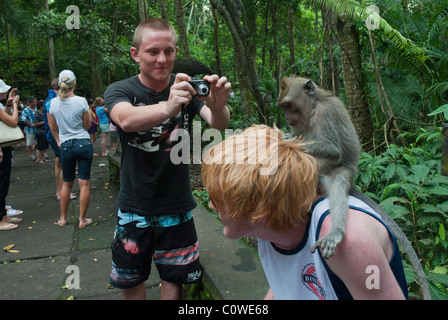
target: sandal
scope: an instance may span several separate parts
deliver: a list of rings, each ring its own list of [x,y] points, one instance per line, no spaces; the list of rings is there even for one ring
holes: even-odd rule
[[[74,200],[78,198],[77,197],[75,194],[71,193],[70,196],[70,200]],[[57,197],[56,200],[59,201],[60,201],[60,198]]]
[[[58,222],[54,222],[54,225],[58,225],[58,226],[62,227],[66,226],[67,222],[68,221],[64,221],[58,220]]]
[[[7,215],[9,216],[13,216],[18,215],[23,213],[23,211],[22,210],[14,209],[12,209],[9,205],[9,209],[8,206],[6,206],[7,211]]]
[[[16,229],[18,226],[18,225],[11,223],[10,223],[0,226],[0,231],[4,231]]]
[[[81,222],[79,223],[79,227],[80,229],[84,228],[93,223],[93,220],[89,218],[87,218],[85,219],[86,223],[85,224],[81,224]]]
[[[9,217],[8,216],[4,218],[5,223],[6,222],[13,223],[18,223],[22,221],[22,219],[21,218]]]

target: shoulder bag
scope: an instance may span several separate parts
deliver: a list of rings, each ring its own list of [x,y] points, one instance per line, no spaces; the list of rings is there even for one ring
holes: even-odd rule
[[[25,138],[23,133],[19,127],[18,126],[14,127],[12,127],[1,121],[0,122],[0,148],[9,147],[18,143],[22,142]]]

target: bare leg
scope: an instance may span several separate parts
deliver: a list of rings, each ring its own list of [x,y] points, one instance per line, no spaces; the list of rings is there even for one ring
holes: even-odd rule
[[[78,179],[80,190],[79,203],[80,209],[79,222],[79,226],[81,227],[85,227],[88,223],[86,219],[86,212],[87,212],[90,201],[90,180],[88,180]]]
[[[106,146],[107,148],[107,142],[109,137],[109,133],[107,132],[103,132],[101,135],[101,144],[102,156],[106,156],[107,155],[107,151]]]
[[[123,289],[122,292],[122,299],[125,300],[146,300],[146,294],[144,282],[132,288],[128,289]]]
[[[182,296],[182,285],[168,282],[164,281],[162,281],[162,283],[160,291],[160,300],[180,300]]]
[[[56,188],[57,190],[56,195],[57,199],[60,199],[60,195],[62,187],[63,179],[62,172],[62,168],[61,159],[58,157],[56,157],[55,160],[55,166],[54,170],[55,172]]]
[[[74,182],[67,182],[63,181],[60,196],[60,206],[61,214],[59,222],[59,225],[64,226],[67,222],[67,215],[68,207],[70,200],[70,193]]]

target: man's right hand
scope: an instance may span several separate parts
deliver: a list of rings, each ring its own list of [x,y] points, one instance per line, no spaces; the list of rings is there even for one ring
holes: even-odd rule
[[[176,77],[175,81],[170,90],[170,94],[168,99],[166,111],[169,118],[173,117],[178,114],[181,110],[182,106],[188,105],[192,98],[195,92],[191,85],[187,82],[192,80],[187,74],[179,73]]]

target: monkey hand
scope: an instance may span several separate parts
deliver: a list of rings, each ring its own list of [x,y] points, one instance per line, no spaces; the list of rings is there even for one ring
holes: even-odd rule
[[[337,231],[331,231],[323,237],[316,242],[311,249],[311,253],[314,253],[317,247],[319,247],[321,251],[322,256],[326,259],[328,259],[332,257],[336,248],[336,247],[341,241],[344,235],[345,234],[341,231],[335,230]]]
[[[282,140],[289,140],[293,138],[293,135],[290,133],[284,133],[282,136]]]

